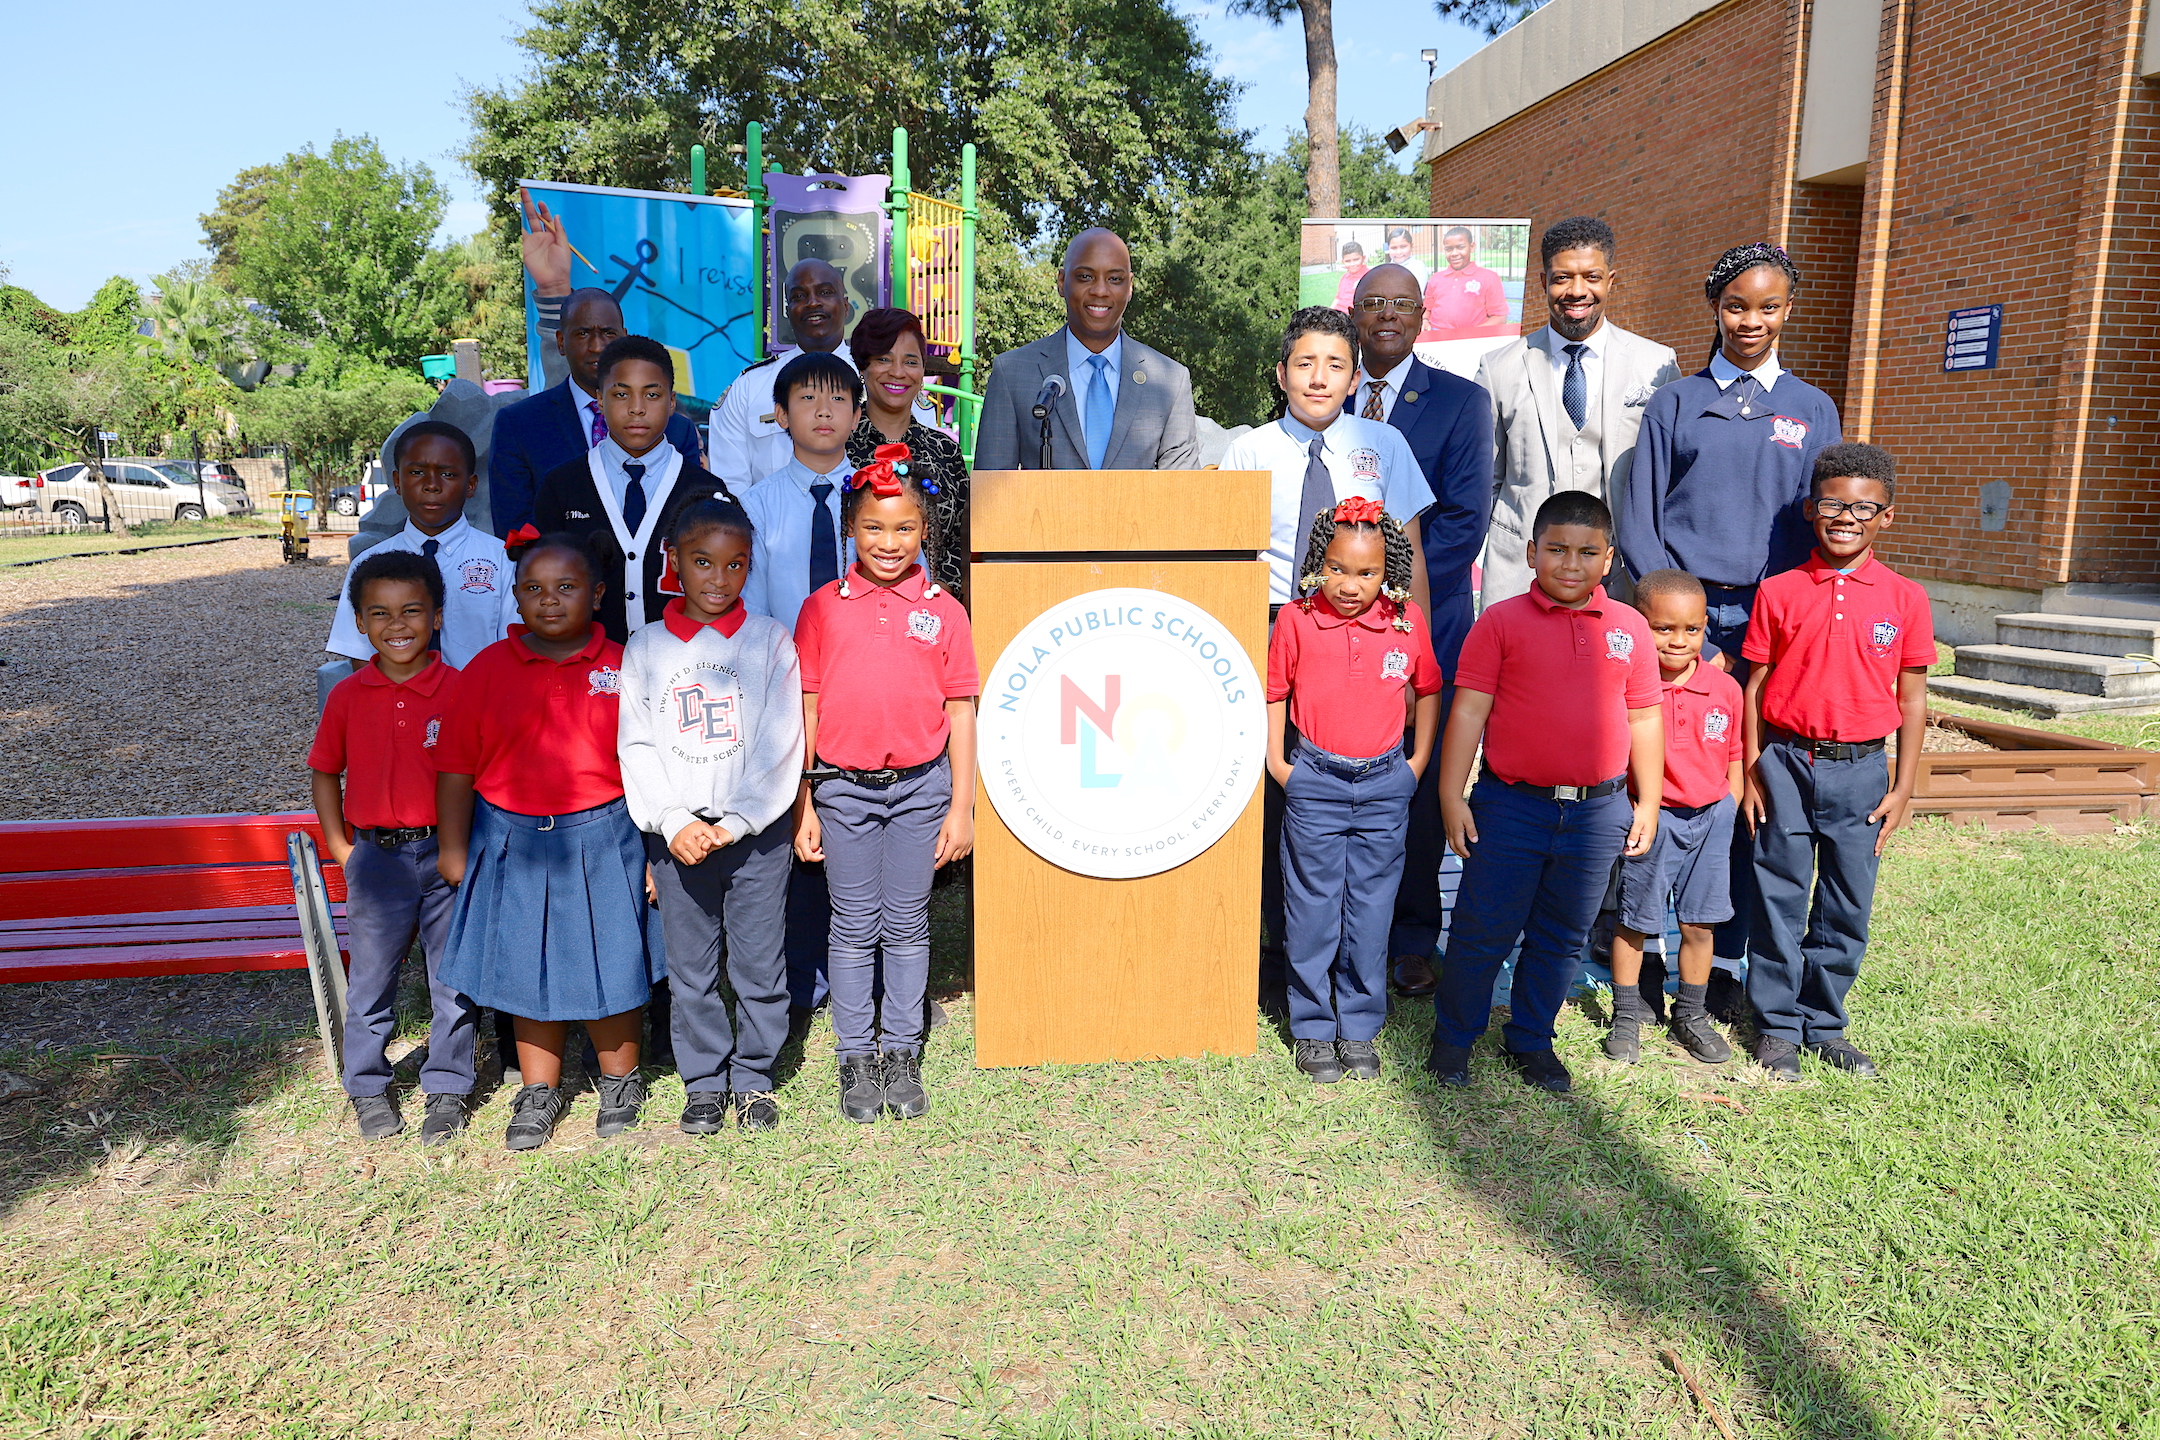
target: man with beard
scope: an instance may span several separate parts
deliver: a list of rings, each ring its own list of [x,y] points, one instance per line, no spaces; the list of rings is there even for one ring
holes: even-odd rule
[[[1494,500],[1481,594],[1482,607],[1526,593],[1532,581],[1527,552],[1531,521],[1546,498],[1563,490],[1588,491],[1611,506],[1623,495],[1637,431],[1654,390],[1680,377],[1673,350],[1607,322],[1603,313],[1615,282],[1616,237],[1610,226],[1596,217],[1576,216],[1551,225],[1541,238],[1541,278],[1547,297],[1549,324],[1486,355],[1475,378],[1491,396],[1495,429]],[[1615,572],[1611,584],[1624,589],[1623,577]]]

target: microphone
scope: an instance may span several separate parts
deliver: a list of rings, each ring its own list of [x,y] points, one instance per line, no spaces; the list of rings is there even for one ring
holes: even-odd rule
[[[1032,415],[1039,420],[1047,420],[1050,409],[1057,399],[1066,393],[1066,382],[1062,376],[1052,374],[1045,379],[1032,408]]]

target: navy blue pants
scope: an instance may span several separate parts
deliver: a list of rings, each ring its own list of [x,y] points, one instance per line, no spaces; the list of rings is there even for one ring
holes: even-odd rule
[[[1479,838],[1465,864],[1435,999],[1435,1042],[1470,1047],[1489,1025],[1494,982],[1519,936],[1521,943],[1503,1044],[1511,1052],[1551,1049],[1557,1014],[1581,971],[1585,943],[1626,842],[1634,807],[1624,789],[1593,800],[1567,802],[1544,799],[1515,790],[1488,775],[1477,781],[1469,801]]]
[[[924,1037],[929,956],[928,902],[935,872],[935,841],[952,803],[950,763],[941,758],[932,770],[880,788],[841,779],[821,780],[814,789],[832,905],[828,971],[837,1054],[842,1057],[870,1055],[881,1049],[920,1051]],[[874,998],[880,946],[883,952],[883,1004]]]
[[[1438,873],[1447,847],[1439,803],[1438,737],[1436,733],[1434,750],[1411,800],[1401,883],[1398,887],[1389,946],[1390,956],[1433,957],[1437,948],[1445,914]],[[1441,688],[1441,725],[1443,729],[1455,695],[1452,683]],[[1414,733],[1405,730],[1405,753],[1414,743]]]
[[[1388,945],[1396,892],[1402,866],[1410,800],[1418,782],[1400,748],[1369,759],[1345,758],[1301,742],[1292,757],[1285,793],[1280,862],[1284,885],[1289,971],[1288,1001],[1291,1036],[1300,1039],[1368,1041],[1377,1036],[1386,1018]]]
[[[827,967],[831,918],[831,904],[823,863],[794,861],[786,893],[786,933],[784,946],[789,1003],[795,1009],[810,1010],[825,1002],[828,994]]]
[[[1654,843],[1644,856],[1623,858],[1620,866],[1619,923],[1644,935],[1663,935],[1669,900],[1681,925],[1716,925],[1733,915],[1729,862],[1737,805],[1729,793],[1711,804],[1694,807],[1663,807]]]
[[[766,829],[713,852],[696,866],[675,860],[660,836],[646,835],[669,962],[672,1003],[671,1035],[677,1069],[690,1095],[771,1091],[773,1064],[788,1033],[788,1003],[781,939],[786,921],[791,829],[785,817]],[[722,966],[737,1003],[732,1021],[721,986]]]
[[[383,1096],[393,1074],[385,1049],[394,1032],[400,968],[417,933],[425,955],[431,1006],[431,1028],[420,1080],[423,1093],[467,1095],[473,1091],[477,1009],[471,1000],[438,978],[456,892],[437,871],[437,841],[432,835],[386,850],[362,834],[344,865],[350,958],[343,1043],[343,1084],[349,1096]]]
[[[1788,740],[1770,739],[1761,753],[1758,774],[1768,818],[1753,835],[1754,915],[1746,988],[1762,1034],[1800,1045],[1841,1038],[1848,1025],[1844,999],[1858,973],[1864,954],[1879,862],[1873,850],[1882,830],[1866,818],[1889,792],[1889,765],[1884,751],[1847,761],[1820,760]]]

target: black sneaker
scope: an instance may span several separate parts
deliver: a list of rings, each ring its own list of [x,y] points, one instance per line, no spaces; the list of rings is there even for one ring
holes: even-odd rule
[[[1340,1040],[1335,1045],[1343,1072],[1351,1078],[1363,1080],[1377,1079],[1382,1071],[1376,1042]]]
[[[1436,1042],[1432,1046],[1425,1068],[1443,1087],[1466,1088],[1470,1085],[1469,1066],[1471,1051],[1469,1047]]]
[[[773,1094],[768,1091],[734,1093],[732,1099],[738,1131],[757,1132],[776,1130],[780,1124],[780,1110]]]
[[[598,1075],[594,1081],[599,1098],[599,1107],[596,1119],[596,1135],[601,1138],[610,1138],[636,1127],[648,1093],[641,1072],[633,1070],[630,1074],[618,1077]]]
[[[898,1118],[913,1118],[924,1114],[928,1108],[927,1094],[921,1082],[920,1056],[917,1052],[904,1050],[883,1051],[879,1058],[884,1094],[884,1109]]]
[[[1318,1084],[1331,1084],[1339,1082],[1343,1077],[1344,1071],[1336,1053],[1335,1041],[1299,1038],[1294,1041],[1296,1067]]]
[[[1723,969],[1713,968],[1707,986],[1705,1008],[1709,1015],[1728,1024],[1737,1024],[1748,1018],[1752,1012],[1748,1001],[1744,984],[1733,974]]]
[[[1758,1039],[1755,1051],[1756,1062],[1776,1080],[1789,1083],[1801,1080],[1797,1049],[1790,1041],[1771,1036],[1763,1036]]]
[[[559,1088],[540,1084],[532,1084],[523,1087],[513,1099],[512,1117],[506,1131],[505,1147],[513,1151],[537,1149],[546,1142],[567,1105],[567,1099]]]
[[[724,1092],[694,1092],[689,1094],[679,1122],[679,1129],[684,1133],[699,1135],[715,1134],[722,1130],[728,1110],[729,1096]]]
[[[1572,1086],[1572,1076],[1551,1048],[1528,1052],[1506,1052],[1507,1062],[1517,1070],[1525,1084],[1556,1094],[1568,1094]]]
[[[1641,1054],[1640,1035],[1640,1020],[1634,1014],[1618,1014],[1614,1019],[1603,1044],[1603,1051],[1607,1058],[1617,1063],[1631,1065],[1638,1063]]]
[[[946,1027],[950,1022],[950,1016],[940,1002],[930,1000],[927,1006],[927,1014],[926,1031]]]
[[[1712,1024],[1706,1013],[1683,1014],[1675,1012],[1668,1029],[1672,1037],[1697,1061],[1706,1064],[1721,1064],[1730,1059],[1732,1054],[1731,1046]]]
[[[874,1055],[842,1056],[837,1067],[841,1112],[844,1118],[857,1123],[868,1124],[875,1121],[885,1102],[885,1093],[878,1059]]]
[[[420,1142],[425,1146],[441,1146],[466,1129],[468,1096],[454,1094],[434,1094],[426,1096],[424,1117],[420,1132]]]
[[[351,1103],[355,1112],[361,1138],[370,1141],[385,1139],[401,1133],[404,1128],[404,1122],[393,1100],[386,1094],[382,1095],[351,1097]]]
[[[1863,1079],[1875,1078],[1879,1071],[1872,1058],[1848,1043],[1841,1035],[1819,1041],[1811,1042],[1804,1048],[1818,1060]]]

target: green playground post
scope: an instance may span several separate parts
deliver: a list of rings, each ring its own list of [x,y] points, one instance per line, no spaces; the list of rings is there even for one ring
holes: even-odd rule
[[[909,258],[908,253],[909,193],[913,185],[909,167],[907,130],[897,126],[893,133],[893,162],[892,191],[888,206],[892,219],[891,262],[891,305],[904,309],[908,307]]]
[[[962,226],[960,280],[961,339],[959,357],[960,389],[975,394],[975,248],[977,217],[976,174],[976,146],[969,142],[963,146],[961,188]],[[962,403],[955,407],[960,430],[960,444],[966,461],[972,468],[979,403],[973,404]]]
[[[690,151],[690,193],[695,196],[703,196],[707,194],[706,181],[706,156],[705,147],[701,144],[694,144]]]
[[[752,237],[752,267],[751,298],[753,318],[753,363],[765,359],[766,322],[764,285],[765,269],[763,240],[768,202],[768,193],[763,183],[762,126],[755,121],[745,124],[745,155],[746,191],[751,203]]]

